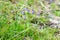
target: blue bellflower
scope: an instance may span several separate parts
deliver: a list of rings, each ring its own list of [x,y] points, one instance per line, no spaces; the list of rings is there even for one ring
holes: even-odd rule
[[[34,10],[32,10],[32,14],[34,14]]]
[[[26,13],[23,11],[20,13],[24,15]]]

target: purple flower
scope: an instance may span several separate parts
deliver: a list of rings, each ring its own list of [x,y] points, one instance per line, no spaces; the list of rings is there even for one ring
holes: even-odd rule
[[[23,8],[23,10],[27,10],[27,8]]]
[[[32,10],[32,14],[34,14],[34,10]]]
[[[24,10],[23,12],[22,10],[21,14],[25,14]]]
[[[29,8],[27,11],[28,12],[30,12]]]
[[[27,8],[25,8],[22,10],[29,12],[31,11]]]
[[[27,11],[28,11],[28,8],[25,8],[22,10]]]
[[[50,0],[51,3],[53,0]]]
[[[56,0],[45,0],[50,3],[50,4]]]

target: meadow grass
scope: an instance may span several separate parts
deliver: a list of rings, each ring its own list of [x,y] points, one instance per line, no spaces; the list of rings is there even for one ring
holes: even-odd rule
[[[40,22],[43,23],[43,25],[48,22],[48,19],[44,18],[43,15],[41,15],[39,17],[36,17],[36,14],[29,13],[27,10],[25,13],[22,14],[21,12],[24,12],[20,10],[23,10],[24,7],[26,7],[26,5],[23,4],[23,3],[13,4],[11,2],[4,2],[4,1],[0,1],[0,40],[59,40],[60,38],[55,37],[55,34],[59,29],[56,29],[56,28],[51,28],[51,27],[49,27],[48,25],[43,26],[46,28],[42,28],[41,30],[39,25]],[[28,3],[28,4],[31,4],[32,3],[33,4],[33,1],[31,0]],[[28,6],[27,6],[28,7]],[[36,19],[35,19],[36,18]],[[35,20],[35,21],[34,20]],[[41,24],[42,25],[42,24]],[[42,27],[42,26],[41,27]]]

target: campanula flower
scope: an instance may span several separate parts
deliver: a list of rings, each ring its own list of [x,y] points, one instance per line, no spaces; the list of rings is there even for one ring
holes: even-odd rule
[[[27,10],[27,8],[23,8],[23,10]]]
[[[31,11],[27,8],[22,9],[26,12],[30,12]]]
[[[34,14],[34,10],[32,8],[32,14]]]
[[[23,11],[20,13],[24,15],[26,13]]]
[[[29,13],[30,11],[28,8],[27,12]]]

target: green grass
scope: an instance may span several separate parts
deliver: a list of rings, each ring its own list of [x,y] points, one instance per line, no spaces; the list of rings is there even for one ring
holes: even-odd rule
[[[55,15],[60,17],[60,10],[58,5],[54,3],[51,4],[52,13]]]
[[[48,19],[44,18],[43,15],[42,16],[39,16],[39,18],[36,17],[36,14],[33,15],[33,14],[30,14],[27,12],[25,13],[26,19],[23,18],[24,15],[21,14],[21,10],[23,9],[23,7],[25,7],[25,5],[21,3],[18,3],[18,4],[13,4],[11,2],[4,2],[4,1],[0,1],[0,40],[24,40],[25,38],[26,40],[59,40],[60,38],[59,39],[55,37],[55,32],[57,32],[59,30],[55,28],[52,28],[46,25],[44,29],[40,29],[39,24],[40,22],[44,24],[48,22]],[[28,4],[30,4],[31,2],[30,0]],[[33,24],[36,24],[36,25],[33,25]],[[12,13],[11,11],[13,11]],[[37,19],[35,20],[35,18]],[[33,21],[31,22],[31,21]],[[34,23],[34,22],[36,22]],[[33,20],[34,19],[34,20]],[[35,20],[35,21],[34,21]]]

